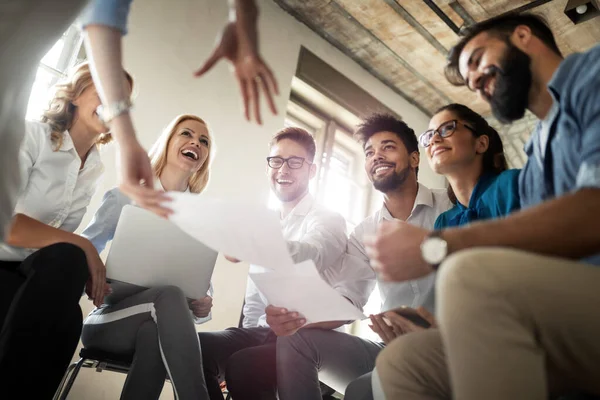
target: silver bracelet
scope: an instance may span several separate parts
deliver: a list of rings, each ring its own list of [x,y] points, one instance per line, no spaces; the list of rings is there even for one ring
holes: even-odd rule
[[[132,109],[133,105],[130,99],[124,99],[112,103],[107,106],[99,105],[96,111],[98,115],[105,125],[109,125],[112,120],[120,115],[130,111]]]

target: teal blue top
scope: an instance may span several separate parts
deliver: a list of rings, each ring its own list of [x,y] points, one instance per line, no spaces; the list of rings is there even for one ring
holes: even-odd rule
[[[458,202],[454,207],[438,216],[434,225],[435,229],[439,229],[459,226],[468,224],[474,221],[503,217],[520,208],[518,179],[520,170],[516,169],[511,169],[498,174],[487,173],[481,176],[473,191],[470,198],[468,208]]]

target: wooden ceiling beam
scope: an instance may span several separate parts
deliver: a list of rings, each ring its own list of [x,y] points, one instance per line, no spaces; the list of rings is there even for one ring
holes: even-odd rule
[[[466,26],[474,25],[476,22],[473,18],[468,12],[457,0],[454,0],[449,3],[450,7],[463,19]]]
[[[395,84],[366,62],[354,53],[347,47],[326,31],[312,21],[304,15],[298,12],[287,4],[285,0],[273,0],[276,4],[289,14],[332,45],[345,55],[351,59],[393,91],[425,114],[431,117],[431,111],[398,88]],[[389,50],[392,54],[396,55],[393,51]]]
[[[422,25],[401,5],[395,0],[383,0],[397,13],[436,49],[446,57],[449,51]]]
[[[341,15],[356,25],[356,28],[361,30],[375,42],[385,48],[391,53],[401,66],[411,73],[420,81],[436,93],[446,102],[451,102],[451,99],[447,95],[432,84],[422,73],[418,71],[396,52],[393,50],[377,36],[368,29],[363,26],[360,22],[335,0],[331,0],[330,5],[336,9]]]

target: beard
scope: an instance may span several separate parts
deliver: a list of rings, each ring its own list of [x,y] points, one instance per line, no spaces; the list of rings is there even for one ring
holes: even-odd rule
[[[495,90],[491,97],[486,98],[490,104],[493,115],[502,123],[510,123],[523,117],[529,104],[529,94],[532,84],[531,61],[530,57],[511,43],[507,43],[508,48],[505,54],[501,68],[496,67],[492,67],[490,73],[496,75]]]
[[[408,164],[405,168],[398,172],[394,171],[391,175],[378,180],[377,178],[373,177],[373,185],[375,189],[383,193],[388,193],[386,192],[392,191],[402,186],[407,179],[412,170]]]

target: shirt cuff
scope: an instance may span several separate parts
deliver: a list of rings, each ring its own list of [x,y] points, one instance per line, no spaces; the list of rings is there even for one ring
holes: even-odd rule
[[[93,0],[83,11],[79,18],[79,27],[84,30],[87,25],[102,25],[110,27],[120,31],[124,36],[127,32],[127,20],[132,0]]]
[[[209,313],[208,316],[204,317],[197,317],[193,314],[192,310],[191,312],[192,316],[195,324],[199,325],[207,322],[211,320],[212,318],[212,312]]]
[[[600,165],[596,164],[592,164],[585,162],[581,164],[578,172],[576,182],[576,189],[589,188],[600,188]]]

